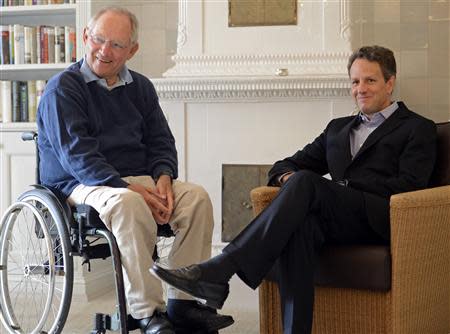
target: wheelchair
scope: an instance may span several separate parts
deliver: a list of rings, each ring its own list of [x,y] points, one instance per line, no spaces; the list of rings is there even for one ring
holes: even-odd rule
[[[127,315],[121,260],[116,240],[110,231],[106,229],[95,209],[86,205],[69,206],[65,200],[55,191],[40,185],[39,170],[39,156],[36,132],[24,132],[21,138],[26,141],[34,141],[36,148],[36,183],[31,190],[24,192],[5,212],[0,223],[0,319],[8,333],[41,333],[56,334],[61,333],[68,316],[72,297],[74,273],[73,256],[80,256],[90,271],[90,259],[105,259],[111,256],[115,281],[116,311],[113,315],[99,313],[95,315],[93,328],[90,334],[102,334],[109,330],[125,334],[137,328],[134,319]],[[169,225],[158,225],[158,243],[161,248],[161,238],[170,238],[174,236]],[[158,246],[152,255],[155,261],[158,257]]]

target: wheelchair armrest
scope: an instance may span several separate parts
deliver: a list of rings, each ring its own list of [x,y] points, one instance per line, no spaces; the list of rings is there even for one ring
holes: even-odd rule
[[[80,205],[75,205],[72,209],[75,222],[78,222],[81,217],[85,218],[85,225],[83,225],[87,228],[105,228],[105,226],[101,219],[100,220],[99,214],[93,207],[85,204],[78,204]]]

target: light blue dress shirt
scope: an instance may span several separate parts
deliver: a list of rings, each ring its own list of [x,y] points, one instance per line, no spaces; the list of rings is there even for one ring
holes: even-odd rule
[[[352,158],[355,156],[366,140],[371,133],[379,126],[399,108],[397,102],[394,102],[386,108],[378,112],[373,114],[370,118],[362,112],[357,116],[360,117],[360,123],[350,131],[350,145]]]
[[[101,86],[109,90],[111,90],[117,87],[133,82],[133,79],[127,67],[124,65],[118,75],[119,79],[114,85],[110,86],[107,85],[106,79],[101,78],[96,75],[90,68],[87,63],[86,58],[87,57],[83,57],[83,62],[81,66],[80,71],[86,83],[90,82],[95,81]]]

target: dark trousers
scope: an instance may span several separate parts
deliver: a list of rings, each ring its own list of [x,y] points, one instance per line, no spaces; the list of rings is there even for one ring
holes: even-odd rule
[[[384,242],[369,225],[362,192],[337,184],[309,171],[300,171],[291,176],[272,203],[243,230],[224,250],[239,267],[238,276],[249,286],[254,289],[258,286],[271,268],[276,264],[279,276],[278,280],[282,305],[284,334],[303,334],[310,333],[312,329],[314,294],[314,271],[318,252],[324,243],[338,243],[342,244]]]

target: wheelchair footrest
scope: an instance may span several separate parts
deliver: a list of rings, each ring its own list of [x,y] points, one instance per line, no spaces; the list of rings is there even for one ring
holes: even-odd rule
[[[100,313],[96,313],[94,319],[94,327],[92,331],[91,330],[91,334],[102,334],[106,333],[107,329],[109,331],[119,331],[122,327],[120,323],[119,317],[117,313],[111,316],[111,315]],[[129,329],[127,325],[127,329],[130,330],[130,327]],[[128,322],[129,324],[129,320],[128,318]],[[135,329],[137,328],[133,328],[131,329]]]
[[[108,244],[99,244],[95,245],[90,245],[85,251],[88,256],[89,259],[104,259],[108,258],[111,254],[110,249]]]

